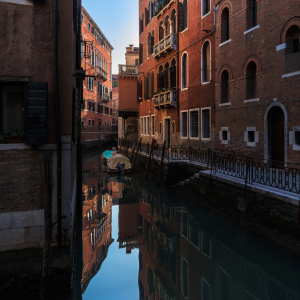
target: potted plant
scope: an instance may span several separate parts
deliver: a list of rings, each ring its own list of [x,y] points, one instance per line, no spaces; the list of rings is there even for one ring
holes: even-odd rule
[[[15,130],[9,131],[6,133],[6,135],[8,139],[8,143],[22,143],[23,141],[24,132],[22,130],[16,129]]]

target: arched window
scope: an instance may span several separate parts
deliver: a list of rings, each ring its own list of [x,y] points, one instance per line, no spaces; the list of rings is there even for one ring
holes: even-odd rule
[[[202,16],[203,16],[207,15],[210,11],[210,4],[211,0],[202,0]]]
[[[177,11],[173,10],[171,16],[171,31],[172,33],[176,33],[176,12]]]
[[[221,103],[227,103],[229,98],[229,92],[228,85],[229,75],[227,70],[225,70],[222,72],[221,79]]]
[[[256,26],[257,24],[257,0],[247,0],[247,4],[246,19],[247,30],[252,28]]]
[[[169,87],[169,65],[168,61],[165,65],[164,72],[164,84],[163,82],[164,88],[168,89]]]
[[[185,88],[187,88],[188,84],[188,68],[187,53],[184,53],[182,57],[182,68],[181,73],[182,77],[181,75],[182,81],[181,79],[182,83],[182,89]]]
[[[176,88],[176,61],[174,58],[171,63],[170,74],[170,88],[172,89]]]
[[[288,30],[286,34],[286,53],[285,64],[286,68],[285,72],[286,74],[298,71],[300,70],[300,31],[298,26],[296,25],[292,25]]]
[[[248,65],[246,71],[246,99],[255,99],[256,97],[256,66],[255,62],[251,61]]]
[[[159,68],[159,72],[157,74],[157,89],[162,88],[163,88],[164,76],[163,67],[162,64]]]
[[[183,6],[183,30],[187,28],[188,28],[188,4],[187,0],[183,0],[182,4]]]
[[[170,27],[169,16],[166,16],[165,21],[166,35],[167,37],[170,33]]]
[[[163,40],[164,38],[164,34],[163,21],[161,21],[159,27],[159,41]]]
[[[149,57],[152,53],[152,48],[153,50],[152,45],[152,37],[150,33],[148,33],[147,44],[147,57]]]
[[[227,7],[222,11],[221,20],[221,43],[222,43],[230,39],[229,34],[229,9]]]
[[[202,53],[202,82],[209,82],[211,77],[211,69],[210,56],[211,52],[210,49],[210,45],[209,41],[206,41],[203,46]]]

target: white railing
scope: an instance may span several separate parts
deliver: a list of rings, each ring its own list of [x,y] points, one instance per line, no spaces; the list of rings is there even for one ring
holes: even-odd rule
[[[176,97],[176,90],[169,90],[164,92],[163,92],[154,96],[154,106],[159,107],[159,106],[170,105],[176,107],[177,102]]]
[[[169,49],[173,49],[176,50],[176,33],[170,33],[170,34],[154,46],[154,58],[161,56],[163,53]]]
[[[139,66],[137,65],[119,65],[119,75],[132,76],[138,76],[139,74]]]

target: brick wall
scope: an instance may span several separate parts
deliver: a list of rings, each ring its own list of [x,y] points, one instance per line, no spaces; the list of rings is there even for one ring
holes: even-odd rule
[[[42,208],[44,195],[43,194],[40,152],[31,150],[10,150],[6,151],[0,151],[0,193],[1,197],[0,206],[0,212],[8,212],[30,210],[36,210]]]

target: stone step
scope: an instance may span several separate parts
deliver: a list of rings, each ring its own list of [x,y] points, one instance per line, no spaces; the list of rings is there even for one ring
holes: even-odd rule
[[[194,176],[195,179],[199,179],[200,177],[199,173],[196,173]]]

